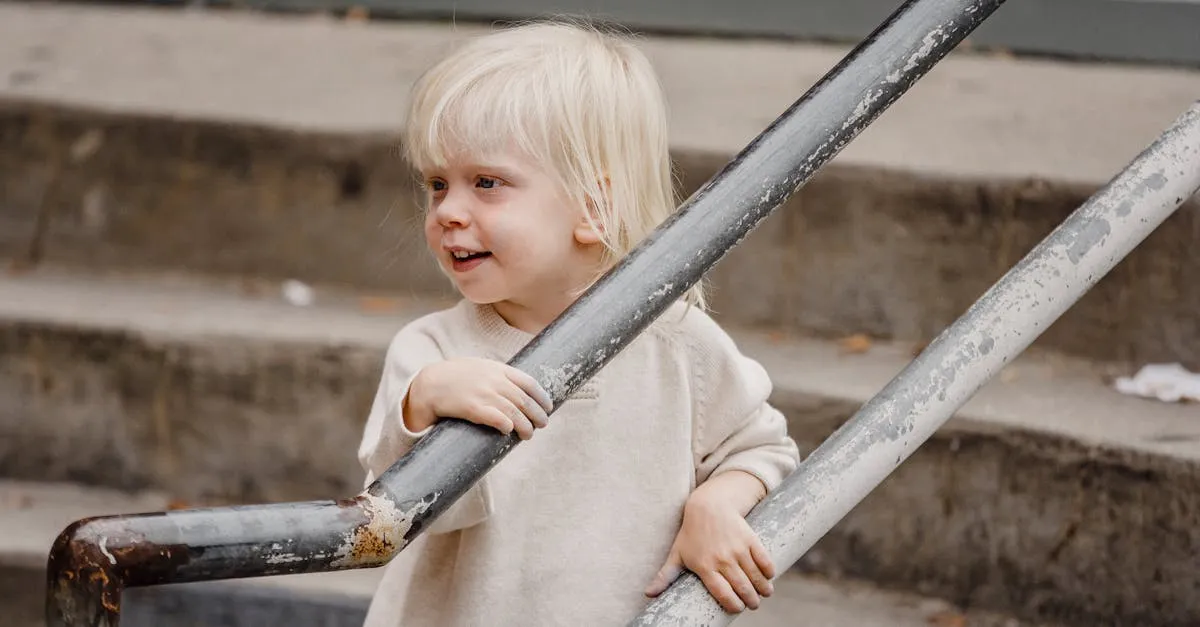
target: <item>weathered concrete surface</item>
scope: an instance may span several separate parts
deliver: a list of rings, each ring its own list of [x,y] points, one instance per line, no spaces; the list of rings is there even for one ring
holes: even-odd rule
[[[827,337],[861,333],[897,340],[928,342],[967,310],[972,303],[1095,191],[1089,187],[1028,181],[926,179],[902,173],[831,168],[824,171],[754,232],[710,274],[714,310],[730,322],[754,326],[795,329]],[[1200,231],[1200,200],[1189,201],[1037,340],[1035,345],[1098,361],[1134,363],[1176,361],[1200,368],[1200,257],[1190,252]],[[684,172],[705,171],[698,166]]]
[[[217,503],[345,496],[358,490],[360,472],[352,458],[387,339],[400,324],[432,305],[411,295],[445,290],[415,236],[411,185],[394,151],[395,131],[414,72],[453,38],[444,26],[343,24],[311,19],[0,4],[0,212],[0,257],[99,271],[184,270],[218,276],[288,277],[401,293],[401,301],[367,301],[322,290],[320,306],[299,310],[278,304],[275,284],[137,283],[46,274],[0,278],[0,475],[163,490],[186,503]],[[1200,94],[1200,73],[1017,61],[954,54],[715,270],[716,308],[726,322],[833,335],[861,332],[917,342],[929,338]],[[1116,396],[1087,368],[1037,357],[1023,360],[987,389],[807,556],[804,568],[861,577],[970,604],[1083,624],[1200,624],[1198,545],[1200,423],[1194,407],[1166,407]],[[703,181],[844,53],[844,48],[657,39],[647,43],[672,101],[674,149],[686,190]],[[1189,251],[1200,230],[1195,200],[1049,331],[1040,345],[1103,361],[1179,360],[1200,368],[1200,261]],[[797,438],[810,447],[885,383],[907,360],[908,346],[878,345],[865,355],[842,355],[835,344],[742,331],[736,337],[769,368]]]
[[[212,273],[302,277],[306,280],[403,287],[427,292],[445,289],[446,283],[426,255],[411,254],[422,246],[412,176],[401,167],[393,139],[382,135],[334,135],[152,117],[132,119],[119,115],[48,108],[32,103],[0,103],[0,169],[4,193],[0,194],[0,255],[30,262],[42,259],[94,268],[169,268]]]
[[[462,35],[480,32],[478,26],[418,23],[345,23],[319,16],[286,17],[230,11],[178,11],[6,3],[0,6],[0,63],[8,71],[0,95],[125,112],[256,123],[292,129],[344,132],[392,132],[400,124],[412,80]],[[1148,68],[1020,60],[963,53],[944,60],[838,157],[841,164],[941,175],[1012,178],[1041,177],[1056,181],[1102,183],[1186,108],[1200,90],[1200,72]],[[685,151],[728,153],[741,148],[848,52],[849,47],[697,38],[651,37],[644,46],[660,74],[672,111],[672,144]]]
[[[394,147],[409,84],[423,66],[465,31],[429,24],[345,24],[321,18],[0,4],[0,62],[12,69],[0,87],[0,257],[115,269],[165,269],[284,278],[442,294],[447,288],[421,250],[413,188]],[[717,311],[729,322],[835,335],[862,332],[885,338],[926,341],[966,308],[987,286],[1173,119],[1200,91],[1198,72],[1025,61],[956,54],[939,66],[712,273]],[[846,52],[842,47],[655,38],[646,42],[672,103],[674,149],[687,192],[705,180]],[[1200,230],[1200,206],[1194,200],[1046,334],[1040,345],[1103,361],[1179,361],[1200,368],[1200,258],[1187,253]]]
[[[353,571],[159,587],[131,589],[125,594],[122,626],[141,627],[255,627],[282,625],[297,627],[349,627],[362,625],[368,600],[377,587],[382,570]],[[57,531],[78,518],[103,513],[141,512],[146,504],[168,505],[164,495],[152,493],[127,494],[70,485],[0,481],[0,507],[13,507],[16,514],[0,517],[0,602],[4,602],[8,627],[33,627],[43,625],[41,618],[44,559]],[[827,627],[924,627],[941,619],[967,618],[973,627],[1020,627],[1030,625],[995,613],[976,611],[960,614],[960,608],[939,599],[885,591],[854,581],[836,580],[790,572],[776,580],[776,593],[759,611],[747,613],[735,623],[741,627],[779,627],[796,624],[799,616],[805,624]]]
[[[209,502],[294,500],[356,493],[362,478],[353,457],[378,380],[384,348],[398,320],[352,315],[337,321],[263,303],[241,303],[231,293],[214,299],[207,291],[157,285],[134,290],[60,282],[45,299],[23,291],[30,283],[6,281],[0,298],[7,313],[40,302],[46,315],[13,315],[0,329],[0,354],[4,355],[0,385],[0,476],[78,481],[127,488],[162,486],[184,500]],[[88,309],[97,314],[86,327],[77,326],[70,319]],[[266,336],[245,335],[252,327],[264,331]],[[138,317],[147,325],[125,326]]]
[[[168,269],[219,274],[303,279],[416,293],[447,294],[448,286],[424,252],[411,177],[403,169],[388,135],[328,135],[152,117],[131,117],[13,102],[0,105],[0,255],[26,261],[34,249],[45,261],[95,269]],[[834,165],[823,172],[727,257],[710,276],[716,312],[731,323],[803,330],[820,335],[866,334],[921,342],[934,336],[1091,193],[1089,185],[934,177]],[[1200,256],[1188,252],[1200,229],[1200,201],[1191,201],[1039,340],[1042,346],[1105,361],[1179,361],[1200,368]],[[677,157],[688,193],[716,172],[728,156],[682,153]],[[72,164],[72,146],[95,149]]]
[[[282,304],[274,291],[246,297],[233,286],[184,281],[78,278],[41,272],[0,282],[0,476],[82,481],[126,488],[152,486],[188,503],[206,503],[327,498],[357,493],[361,473],[352,457],[387,342],[396,327],[438,304],[410,299],[356,301],[354,295],[318,289],[318,305],[303,309]],[[1072,360],[1034,354],[1013,364],[809,554],[803,566],[824,574],[846,574],[976,607],[1016,612],[1027,618],[1095,624],[1188,625],[1200,621],[1200,571],[1193,560],[1200,540],[1200,416],[1192,406],[1169,406],[1120,396],[1108,389],[1099,373]],[[763,362],[777,384],[774,400],[789,417],[792,433],[807,449],[814,445],[897,372],[912,354],[909,345],[879,344],[864,354],[846,354],[838,344],[735,329],[734,334],[746,352]]]
[[[800,568],[859,577],[936,594],[968,606],[1002,607],[1021,615],[1084,625],[1191,625],[1200,621],[1200,569],[1196,564],[1200,516],[1200,412],[1193,406],[1168,406],[1121,396],[1102,384],[1104,379],[1089,366],[1050,355],[1033,354],[1017,360],[839,524],[801,561]],[[762,339],[741,337],[744,350],[761,358],[777,384],[776,403],[788,413],[794,437],[811,447],[842,423],[908,359],[911,353],[893,345],[873,348],[868,355],[846,357],[833,346],[807,343],[787,351],[770,349]]]

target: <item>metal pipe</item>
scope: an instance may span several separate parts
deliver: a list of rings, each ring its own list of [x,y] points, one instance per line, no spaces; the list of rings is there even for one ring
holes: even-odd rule
[[[1200,187],[1200,106],[1196,103],[1174,125],[1058,227],[803,462],[799,468],[751,512],[747,518],[778,565],[792,565],[952,416],[972,395],[1041,334]],[[695,575],[688,574],[652,603],[629,625],[646,626],[724,626],[737,618],[722,611]]]
[[[1004,0],[910,0],[745,148],[734,160],[683,204],[679,211],[516,355],[510,363],[534,376],[559,405],[622,349],[722,257],[995,10]],[[244,532],[243,520],[263,513],[256,507],[92,519],[67,528],[54,546],[49,560],[47,613],[49,626],[116,625],[123,586],[264,575],[358,567],[361,563],[329,560],[329,554],[380,539],[381,564],[403,549],[520,441],[460,420],[444,420],[372,484],[346,511],[332,503],[271,506],[315,508],[330,522],[315,528],[287,515],[264,517],[251,535],[209,533],[219,519]],[[266,564],[262,556],[285,537],[297,543],[285,564]],[[122,552],[107,550],[120,537]]]
[[[786,111],[711,180],[684,203],[675,215],[628,255],[511,360],[511,364],[535,377],[559,405],[701,278],[703,274],[920,78],[1000,5],[1003,0],[913,0],[908,2]],[[411,540],[519,442],[516,436],[501,437],[492,430],[460,421],[444,421],[383,475],[370,491],[395,503],[414,520],[405,541]]]
[[[60,534],[49,553],[46,609],[48,626],[115,626],[119,623],[121,594],[124,587],[314,572],[378,566],[386,563],[397,552],[393,540],[395,525],[390,511],[367,494],[350,500],[304,502],[267,505],[187,510],[124,516],[100,517],[76,521]]]

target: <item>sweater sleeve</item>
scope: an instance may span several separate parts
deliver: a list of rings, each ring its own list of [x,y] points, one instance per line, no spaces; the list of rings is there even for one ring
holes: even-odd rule
[[[703,312],[693,311],[687,315],[702,319],[691,325],[695,380],[695,447],[697,484],[727,471],[740,470],[759,478],[769,492],[798,466],[800,458],[797,444],[789,437],[785,417],[767,402],[773,386],[767,372],[760,364],[740,353],[732,339]]]
[[[368,486],[430,431],[431,427],[416,433],[409,430],[404,423],[401,408],[411,382],[421,368],[446,359],[436,339],[418,321],[401,330],[391,342],[386,355],[382,376],[366,424],[358,452],[358,458],[366,472],[365,486]],[[493,510],[487,476],[473,486],[431,525],[428,534],[445,533],[473,526],[486,520]]]

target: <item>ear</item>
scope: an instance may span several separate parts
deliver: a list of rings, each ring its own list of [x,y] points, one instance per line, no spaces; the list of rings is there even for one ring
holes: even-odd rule
[[[578,222],[574,230],[574,237],[577,242],[582,245],[591,245],[600,244],[603,240],[602,230],[603,226],[593,217],[592,221],[588,219],[588,215],[581,212]]]
[[[594,204],[589,199],[585,205],[585,210],[581,212],[574,232],[574,236],[577,242],[583,245],[593,245],[603,243],[604,225]],[[605,178],[602,185],[603,191],[608,192],[609,180]]]

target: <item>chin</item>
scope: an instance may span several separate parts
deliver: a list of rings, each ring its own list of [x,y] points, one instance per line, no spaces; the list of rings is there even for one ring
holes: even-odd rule
[[[467,300],[477,305],[492,305],[503,300],[503,297],[487,290],[464,288],[461,286],[456,286],[461,296]]]
[[[486,298],[474,297],[469,295],[463,294],[464,298],[469,301],[476,305],[493,305],[503,299],[493,298]]]

